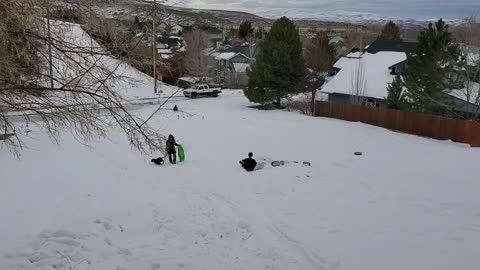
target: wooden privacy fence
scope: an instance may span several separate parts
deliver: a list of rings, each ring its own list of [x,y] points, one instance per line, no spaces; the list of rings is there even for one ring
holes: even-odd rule
[[[410,112],[405,112],[397,110],[361,106],[346,104],[340,104],[329,102],[317,101],[315,108],[315,116],[319,116],[339,119],[349,121],[360,122],[410,134],[428,137],[441,140],[451,140],[457,142],[469,144],[474,147],[480,147],[480,122],[459,120],[442,117],[426,114]]]

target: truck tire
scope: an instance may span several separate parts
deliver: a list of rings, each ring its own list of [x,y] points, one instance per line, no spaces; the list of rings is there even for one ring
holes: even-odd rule
[[[218,97],[218,93],[216,92],[215,92],[211,95],[214,97]]]
[[[192,99],[196,99],[197,98],[197,94],[198,93],[195,92],[191,93],[191,97]]]

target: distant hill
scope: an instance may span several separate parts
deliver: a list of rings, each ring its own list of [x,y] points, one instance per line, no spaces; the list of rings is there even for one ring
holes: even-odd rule
[[[396,21],[403,29],[419,29],[425,26],[430,20],[418,20],[402,18],[397,18],[367,13],[338,12],[328,13],[322,13],[314,12],[306,14],[278,14],[273,11],[270,13],[267,11],[261,12],[264,17],[245,12],[222,10],[212,10],[175,7],[158,4],[158,16],[172,23],[187,25],[198,23],[205,23],[213,25],[226,26],[233,26],[238,25],[243,21],[248,20],[259,26],[268,26],[272,24],[275,18],[284,15],[294,17],[299,27],[308,28],[328,27],[335,28],[353,27],[384,24],[391,20]],[[124,20],[132,20],[135,16],[144,17],[150,17],[152,13],[153,2],[149,0],[97,0],[93,2],[92,10],[103,17]],[[80,5],[78,0],[57,0],[58,5],[73,5],[84,9],[87,8],[85,4]],[[454,26],[462,24],[462,20],[451,20],[447,22]]]

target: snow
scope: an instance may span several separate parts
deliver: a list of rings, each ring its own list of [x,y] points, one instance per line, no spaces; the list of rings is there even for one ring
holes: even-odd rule
[[[329,44],[336,44],[340,42],[344,42],[344,38],[340,36],[335,36],[330,39]]]
[[[181,77],[178,79],[186,82],[195,83],[201,80],[201,78],[199,77]]]
[[[353,52],[346,55],[346,58],[360,58],[363,54],[363,52],[359,51],[357,52]],[[337,67],[341,67],[341,64],[337,64],[338,62],[333,66]],[[344,58],[342,57],[340,60],[341,60]],[[344,61],[340,62],[341,63]]]
[[[471,53],[467,53],[467,55],[466,60],[468,65],[475,65],[479,64],[480,60],[480,53],[475,53],[469,52]]]
[[[250,64],[246,63],[233,63],[233,65],[235,72],[241,72],[239,73],[246,72],[247,72],[247,70],[250,66]]]
[[[288,111],[263,111],[252,109],[241,91],[226,90],[217,98],[171,101],[166,107],[177,106],[188,114],[163,110],[150,123],[165,134],[173,133],[186,150],[187,161],[177,165],[154,166],[149,158],[134,152],[122,132],[114,128],[103,138],[96,138],[86,146],[81,144],[66,129],[58,144],[53,143],[40,129],[31,126],[25,139],[26,146],[19,160],[0,147],[0,269],[27,270],[73,269],[77,270],[180,269],[334,269],[342,270],[379,269],[403,270],[408,269],[477,269],[480,237],[480,205],[478,173],[479,150],[466,145],[402,134],[367,125],[324,118],[314,118]],[[132,78],[127,90],[118,85],[117,90],[135,99],[139,92],[149,92],[152,83],[147,76],[123,64],[121,71]],[[237,162],[252,150],[256,159],[267,163],[264,169],[250,173],[243,171]],[[268,165],[272,160],[309,161],[313,166],[292,163],[276,168]],[[147,116],[158,108],[154,105],[136,106],[135,114]],[[73,26],[76,38],[83,32]],[[352,154],[361,150],[365,155],[358,157]],[[115,59],[106,58],[107,62],[117,63]]]
[[[234,52],[227,52],[225,53],[221,53],[214,58],[217,60],[228,60],[236,56],[238,54]]]
[[[157,49],[158,53],[161,54],[172,54],[172,51],[169,49]]]
[[[402,25],[423,26],[429,22],[436,21],[443,17],[446,22],[451,25],[458,25],[462,23],[466,13],[452,17],[448,12],[449,8],[444,6],[439,9],[439,2],[434,2],[424,3],[423,10],[435,10],[435,16],[428,12],[422,12],[418,13],[418,7],[413,4],[414,2],[403,3],[401,12],[391,12],[396,6],[397,2],[392,0],[379,2],[373,1],[366,2],[344,1],[267,1],[255,2],[255,6],[251,4],[252,0],[242,0],[230,2],[209,0],[186,0],[182,1],[174,0],[166,0],[163,4],[179,7],[186,7],[192,12],[205,12],[204,9],[208,9],[213,14],[220,12],[219,10],[241,11],[250,13],[267,18],[274,19],[284,16],[294,19],[307,20],[313,20],[333,22],[383,25],[390,20]],[[458,3],[457,7],[459,7],[469,10],[468,6]]]
[[[322,90],[325,93],[331,93],[352,94],[353,90],[352,81],[356,78],[358,73],[363,75],[365,82],[365,91],[364,95],[370,97],[383,99],[388,96],[387,88],[394,78],[390,73],[389,67],[402,61],[406,60],[406,54],[402,52],[379,52],[375,54],[365,53],[361,55],[360,59],[352,58],[347,58],[350,57],[359,57],[358,53],[350,54],[346,57],[342,57],[334,66],[341,69],[338,74],[333,77],[330,81],[326,83]]]
[[[451,96],[455,97],[473,104],[476,104],[480,99],[480,84],[475,82],[468,82],[469,86],[464,88],[465,89],[455,89],[447,90],[444,92]]]
[[[113,129],[108,139],[96,139],[86,148],[69,135],[64,136],[59,145],[52,144],[39,130],[32,130],[27,141],[29,146],[18,160],[5,151],[0,151],[0,205],[0,257],[0,269],[50,269],[53,264],[59,269],[73,265],[77,270],[96,269],[114,270],[121,269],[395,269],[477,269],[480,249],[480,203],[477,164],[480,157],[480,150],[463,145],[402,134],[366,125],[322,118],[313,118],[283,111],[261,111],[248,108],[249,103],[239,91],[225,91],[219,98],[177,101],[178,108],[190,112],[193,117],[166,111],[151,122],[166,133],[173,133],[186,150],[187,162],[177,165],[153,166],[149,161],[150,157],[143,157],[133,152],[121,132]],[[237,162],[252,150],[258,159],[310,161],[313,167],[294,164],[276,168],[269,166],[253,173],[244,172]],[[157,107],[147,105],[138,112],[148,114]],[[363,157],[353,156],[354,151],[363,151]]]
[[[114,75],[122,79],[109,83],[112,89],[121,95],[127,100],[131,101],[140,98],[148,98],[153,96],[153,78],[126,64],[110,56],[101,54],[90,56],[90,54],[86,54],[84,61],[91,63],[97,62],[99,66],[102,66],[110,70],[115,70]],[[80,25],[54,21],[52,24],[53,32],[65,35],[66,41],[81,47],[85,48],[85,51],[90,52],[91,44],[90,36],[79,26]],[[178,88],[158,82],[158,86],[164,96],[169,96],[178,91]],[[107,53],[97,42],[93,41],[94,51],[100,53]],[[68,74],[72,72],[68,68],[68,63],[57,62],[55,63],[60,66],[65,66],[65,73]]]
[[[160,55],[162,59],[171,59],[169,58],[173,57],[173,52],[169,49],[157,49],[157,51]]]

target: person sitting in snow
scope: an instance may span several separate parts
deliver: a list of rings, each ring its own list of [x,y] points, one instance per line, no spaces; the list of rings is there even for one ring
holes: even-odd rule
[[[255,160],[255,159],[251,158],[253,157],[253,153],[251,151],[248,155],[248,158],[242,160],[240,163],[245,170],[249,172],[254,171],[255,168],[257,164]]]
[[[176,164],[176,151],[175,146],[179,146],[178,145],[175,140],[174,136],[170,134],[168,137],[168,139],[166,142],[166,149],[169,160],[171,164]]]

